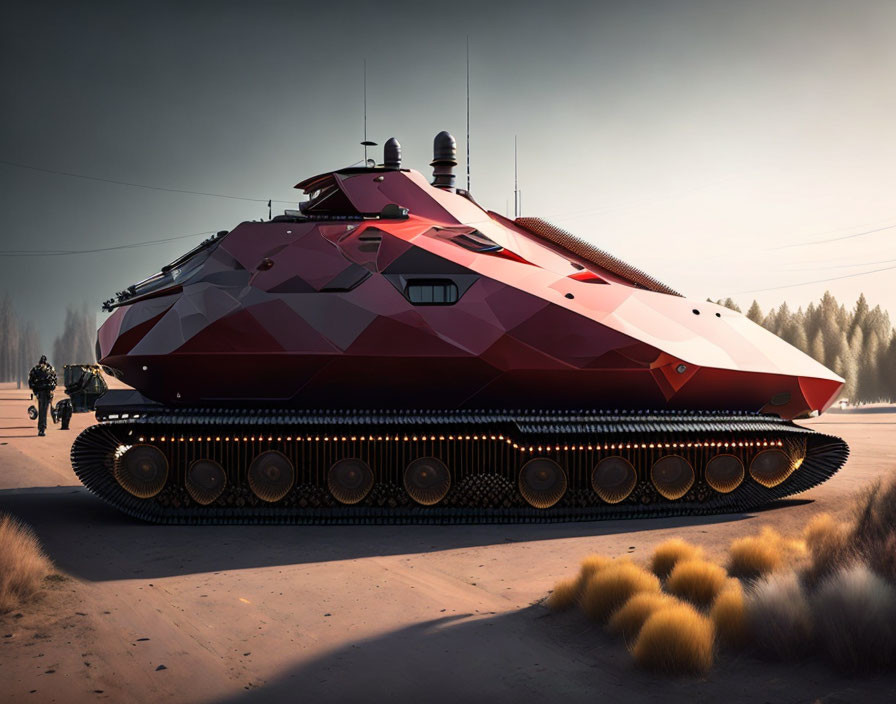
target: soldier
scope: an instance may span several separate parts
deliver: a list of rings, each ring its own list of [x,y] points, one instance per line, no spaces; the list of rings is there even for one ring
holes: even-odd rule
[[[41,356],[37,365],[32,368],[29,374],[29,387],[38,400],[38,436],[44,436],[47,424],[47,414],[50,407],[57,382],[56,372],[48,362],[46,356]]]

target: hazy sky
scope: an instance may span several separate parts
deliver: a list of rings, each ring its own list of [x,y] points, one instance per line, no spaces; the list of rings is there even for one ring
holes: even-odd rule
[[[896,313],[896,2],[730,2],[426,3],[403,3],[97,3],[20,3],[2,13],[0,161],[163,187],[283,200],[298,197],[292,186],[304,177],[355,162],[362,154],[362,60],[368,61],[368,137],[380,143],[395,135],[403,146],[404,164],[430,174],[432,136],[444,128],[456,134],[463,157],[465,37],[470,37],[473,193],[484,206],[503,212],[513,197],[513,134],[518,135],[524,214],[549,218],[693,296],[803,305],[828,290],[851,301],[861,292]],[[26,170],[0,163],[0,250],[86,249],[231,228],[242,220],[268,216],[263,203],[153,191]],[[0,288],[14,292],[21,313],[39,319],[46,350],[61,327],[65,303],[85,301],[96,308],[116,291],[149,275],[202,239],[198,236],[161,245],[89,255],[0,258]],[[809,246],[795,246],[889,226],[893,229]],[[865,276],[791,286],[889,267],[894,268]]]

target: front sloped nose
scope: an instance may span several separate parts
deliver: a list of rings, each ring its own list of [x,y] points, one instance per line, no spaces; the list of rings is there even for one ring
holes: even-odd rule
[[[843,380],[811,377],[793,377],[787,380],[786,389],[773,395],[767,404],[759,410],[763,413],[777,415],[783,418],[796,419],[822,413],[834,402],[843,385]]]
[[[800,377],[800,385],[804,396],[809,406],[810,411],[816,411],[819,413],[826,411],[836,400],[841,391],[844,384],[844,380],[836,380],[806,377]]]

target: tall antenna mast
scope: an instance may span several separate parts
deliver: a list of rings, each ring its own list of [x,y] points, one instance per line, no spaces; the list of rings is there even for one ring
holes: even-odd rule
[[[517,137],[515,134],[514,139],[514,218],[519,217],[519,210],[520,202],[518,184],[518,168],[517,145]]]
[[[376,143],[367,139],[367,95],[366,62],[366,57],[363,61],[363,106],[364,138],[361,144],[364,148],[364,166],[366,167],[370,165],[368,159],[368,146],[376,146]]]
[[[367,165],[368,153],[367,122],[367,91],[366,68],[366,57],[363,61],[363,92],[364,110],[363,108],[364,126],[363,143],[364,149],[364,164]]]
[[[469,193],[471,187],[470,168],[470,69],[469,46],[469,36],[467,36],[466,47],[466,189]]]

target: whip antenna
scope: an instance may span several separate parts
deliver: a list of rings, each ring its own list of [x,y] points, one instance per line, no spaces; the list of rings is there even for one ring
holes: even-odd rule
[[[468,193],[471,187],[470,168],[470,68],[469,45],[469,36],[467,36],[466,47],[466,189]]]
[[[519,217],[520,203],[520,193],[518,187],[518,168],[517,145],[517,137],[515,134],[514,139],[514,218]]]
[[[363,64],[363,140],[361,144],[364,148],[364,165],[369,167],[368,154],[368,147],[372,146],[376,146],[376,143],[368,140],[367,135],[367,84],[366,59],[364,59]]]

